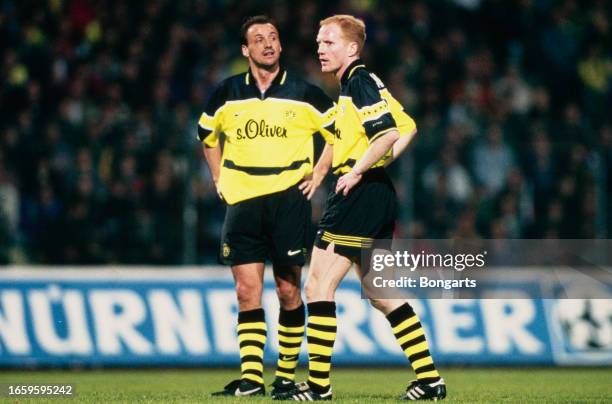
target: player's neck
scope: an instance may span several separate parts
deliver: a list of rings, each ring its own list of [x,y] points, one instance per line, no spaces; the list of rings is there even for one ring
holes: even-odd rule
[[[335,75],[339,82],[342,79],[343,75],[346,70],[354,61],[359,59],[358,55],[347,58],[346,60],[338,71],[336,71]]]
[[[257,86],[261,92],[265,92],[269,88],[276,77],[279,73],[281,65],[277,64],[269,68],[265,68],[252,65],[250,66],[251,70],[251,73],[255,80]]]

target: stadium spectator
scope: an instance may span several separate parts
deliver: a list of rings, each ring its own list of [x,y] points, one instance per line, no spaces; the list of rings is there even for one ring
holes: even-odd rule
[[[502,129],[499,125],[494,124],[489,126],[486,132],[486,139],[477,143],[473,150],[472,163],[472,168],[478,183],[484,187],[486,196],[493,195],[500,191],[507,182],[507,178],[515,163],[514,155],[510,148],[504,141]]]
[[[422,180],[427,191],[432,192],[436,187],[440,178],[446,179],[446,183],[445,188],[447,189],[449,197],[456,203],[461,204],[466,204],[473,195],[472,179],[470,177],[468,172],[458,160],[457,156],[457,152],[452,145],[446,145],[440,153],[440,159],[431,163],[424,171]]]

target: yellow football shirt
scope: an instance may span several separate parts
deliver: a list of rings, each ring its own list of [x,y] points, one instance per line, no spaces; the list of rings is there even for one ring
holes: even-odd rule
[[[332,169],[335,174],[342,174],[348,172],[363,155],[372,141],[391,130],[397,129],[401,137],[408,135],[416,130],[416,125],[414,121],[403,109],[400,103],[393,97],[379,78],[367,70],[361,60],[356,60],[347,68],[342,77],[340,94],[336,110]],[[384,166],[384,161],[391,156],[391,150],[381,160],[374,164],[371,168]]]
[[[218,147],[222,133],[224,140],[219,183],[219,189],[228,205],[248,199],[281,191],[290,188],[312,171],[314,155],[313,134],[320,132],[328,142],[334,130],[334,103],[321,89],[281,69],[270,87],[262,94],[251,73],[247,72],[224,80],[212,95],[199,121],[198,138],[208,147]]]

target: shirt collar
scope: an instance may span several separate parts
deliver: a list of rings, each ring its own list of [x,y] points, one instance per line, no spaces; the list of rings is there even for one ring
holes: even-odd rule
[[[349,64],[349,65],[344,72],[341,78],[341,84],[344,85],[353,74],[356,69],[361,68],[365,68],[365,65],[363,61],[364,60],[358,59]]]
[[[272,88],[278,85],[284,85],[286,81],[286,77],[287,73],[283,66],[279,66],[279,72],[273,80],[270,86],[266,91],[266,93]],[[256,81],[252,73],[250,68],[245,75],[245,84],[249,86],[253,86],[253,87],[258,89]]]

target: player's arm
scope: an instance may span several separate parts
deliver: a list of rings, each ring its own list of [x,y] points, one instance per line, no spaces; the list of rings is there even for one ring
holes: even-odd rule
[[[334,125],[335,121],[335,104],[321,89],[313,85],[308,85],[306,89],[305,99],[312,107],[310,120],[314,130],[318,131],[322,136],[326,143],[321,155],[313,169],[313,172],[305,177],[299,187],[308,200],[310,200],[320,185],[331,168],[333,157],[333,142],[335,129]]]
[[[394,161],[404,152],[407,147],[412,141],[417,134],[417,130],[415,130],[410,133],[404,136],[400,136],[400,137],[393,145],[392,151],[392,155],[385,161],[385,168]]]
[[[314,166],[312,174],[308,175],[299,186],[300,191],[301,190],[308,200],[310,200],[326,176],[331,166],[333,158],[333,146],[326,143],[321,155],[315,166]]]
[[[219,191],[218,185],[221,163],[222,154],[220,144],[215,147],[209,147],[206,145],[203,146],[204,154],[205,158],[213,180],[215,186],[220,197],[222,197]]]
[[[224,199],[219,189],[219,180],[221,168],[222,153],[222,149],[220,145],[220,135],[222,130],[221,119],[221,114],[224,102],[224,88],[220,85],[212,94],[206,105],[205,110],[202,114],[198,123],[198,140],[203,143],[203,147],[204,155],[218,194],[221,199]]]
[[[386,100],[381,97],[380,90],[385,86],[378,80],[371,77],[358,77],[350,83],[349,92],[364,130],[369,142],[369,147],[363,155],[355,164],[350,172],[344,175],[338,180],[335,192],[345,195],[361,180],[363,173],[383,158],[400,138],[396,123]]]
[[[340,178],[337,183],[335,192],[338,193],[342,192],[346,196],[351,189],[361,180],[363,173],[385,156],[389,150],[391,150],[400,138],[399,133],[396,129],[392,129],[378,137],[372,142],[364,154],[356,163],[351,171]]]

